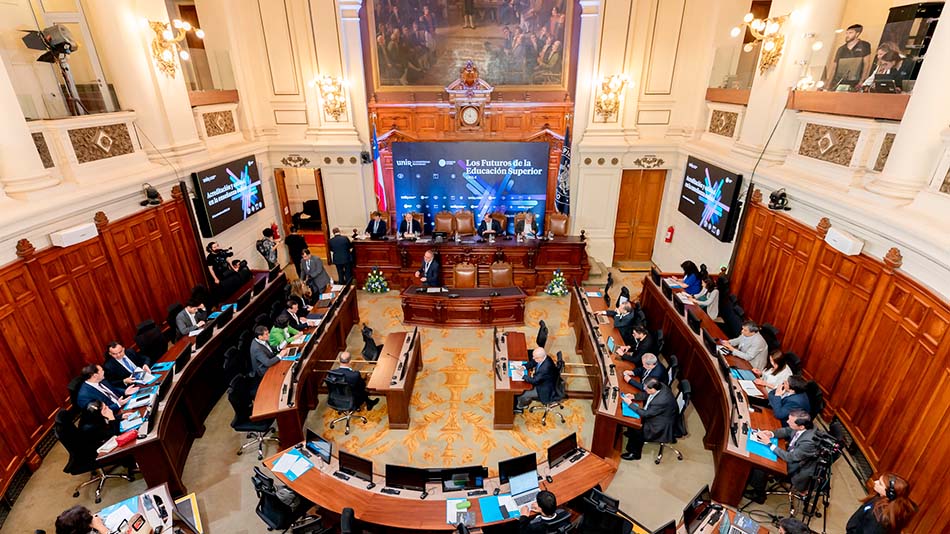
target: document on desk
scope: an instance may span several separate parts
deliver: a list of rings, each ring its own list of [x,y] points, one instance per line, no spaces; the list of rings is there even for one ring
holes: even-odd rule
[[[141,426],[145,421],[140,417],[136,417],[134,418],[120,421],[120,432],[124,432],[135,429]]]
[[[523,382],[525,374],[525,362],[509,362],[509,375],[513,381]]]
[[[198,328],[188,333],[189,337],[195,337],[199,335],[204,329],[202,328]]]
[[[153,374],[149,373],[145,373],[139,378],[135,379],[135,383],[137,384],[146,386],[156,381],[159,378]]]
[[[675,278],[667,278],[663,279],[664,284],[665,283],[671,288],[680,288],[682,287]]]
[[[105,508],[101,510],[98,514],[109,531],[112,532],[118,531],[122,523],[131,519],[139,510],[139,497],[135,496]]]
[[[346,286],[345,285],[333,284],[331,290],[334,292],[340,292],[344,290]]]
[[[304,473],[313,467],[313,464],[295,449],[291,449],[282,456],[275,464],[272,471],[283,474],[291,481],[295,480]]]
[[[461,498],[451,498],[446,500],[446,523],[452,525],[456,525],[461,522],[461,523],[466,524],[467,515],[469,515],[468,509],[459,509],[458,505],[467,501],[467,499]]]
[[[162,362],[154,364],[151,368],[151,372],[163,372],[171,369],[175,362],[172,361],[168,361],[166,362]]]
[[[433,288],[429,287],[431,288],[427,288],[426,292],[429,293],[439,293],[447,291],[447,289],[445,288],[437,287]]]
[[[589,291],[585,292],[586,296],[590,298],[600,298],[602,297],[602,293],[597,291]]]
[[[680,301],[685,304],[690,304],[691,302],[688,295],[684,292],[679,292],[681,293],[677,293],[677,296]]]
[[[763,398],[764,396],[752,380],[739,379],[738,382],[741,387],[746,394],[753,397]]]
[[[123,408],[127,410],[132,410],[137,409],[150,404],[151,400],[154,397],[151,395],[145,395],[147,396],[136,397],[129,400]]]

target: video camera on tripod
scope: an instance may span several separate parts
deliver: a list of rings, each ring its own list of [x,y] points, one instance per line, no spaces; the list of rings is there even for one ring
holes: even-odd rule
[[[56,24],[41,31],[35,30],[26,30],[22,40],[29,49],[46,51],[37,58],[37,62],[58,63],[63,78],[65,90],[64,96],[70,111],[74,116],[83,115],[87,113],[79,98],[78,90],[67,60],[68,55],[78,50],[79,46],[66,25]]]
[[[844,442],[830,433],[816,430],[813,440],[817,447],[817,464],[816,469],[802,498],[802,516],[805,523],[809,525],[812,517],[823,517],[822,534],[826,531],[826,521],[827,509],[830,502],[830,495],[832,468],[833,463],[840,457],[844,450]],[[820,501],[822,505],[824,514],[817,509]]]

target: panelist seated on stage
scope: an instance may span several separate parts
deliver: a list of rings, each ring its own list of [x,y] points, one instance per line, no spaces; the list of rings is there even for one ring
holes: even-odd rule
[[[133,374],[137,372],[150,373],[146,358],[129,349],[125,349],[119,342],[113,341],[107,346],[106,358],[103,365],[106,381],[118,389],[122,389],[134,383]]]
[[[597,312],[598,314],[613,317],[614,325],[618,330],[624,343],[630,345],[634,344],[632,333],[633,328],[636,322],[636,316],[632,313],[633,309],[632,303],[628,300],[617,306],[616,310],[608,310]]]
[[[759,331],[759,326],[753,321],[745,321],[742,326],[741,332],[739,337],[723,342],[723,346],[729,349],[732,355],[750,362],[753,368],[760,369],[764,369],[768,361],[768,348],[767,343]]]
[[[270,330],[265,326],[259,325],[254,328],[255,339],[250,343],[251,375],[259,379],[262,378],[268,369],[279,361],[282,356],[286,355],[287,349],[276,352],[269,343]]]
[[[424,255],[422,267],[416,271],[415,276],[423,285],[434,287],[441,287],[440,274],[440,264],[435,259],[433,250],[427,250]]]
[[[793,375],[775,389],[768,392],[768,400],[776,419],[783,421],[783,425],[791,412],[795,410],[804,410],[807,414],[811,409],[810,402],[806,392],[807,388],[807,381],[799,375]]]
[[[803,410],[792,410],[783,420],[784,427],[774,431],[760,430],[753,434],[754,440],[768,445],[772,452],[787,463],[787,474],[794,489],[805,492],[816,470],[819,457],[819,451],[812,420],[808,412]],[[758,468],[751,470],[748,482],[753,489],[744,496],[760,504],[765,502],[768,479],[767,472]],[[788,446],[783,449],[770,442],[772,437],[782,440],[788,440]]]
[[[364,232],[366,234],[372,239],[380,239],[387,235],[387,225],[386,221],[382,219],[382,215],[378,210],[371,213],[371,219],[368,223]]]
[[[420,223],[414,219],[412,213],[406,213],[400,223],[399,230],[399,235],[408,238],[412,238],[422,234],[422,229]]]
[[[515,224],[515,234],[522,235],[528,238],[536,238],[538,234],[538,226],[533,212],[527,212],[524,219],[518,220]]]
[[[637,367],[633,370],[625,370],[623,373],[624,378],[627,383],[641,391],[644,389],[642,383],[649,378],[656,378],[666,383],[667,378],[667,370],[654,354],[648,353],[643,355],[642,360],[642,366]]]
[[[365,401],[368,412],[372,410],[381,399],[370,399],[366,391],[366,383],[361,374],[350,367],[352,357],[349,352],[343,351],[339,357],[339,367],[332,371],[342,375],[351,388],[354,396],[355,406],[361,406]]]
[[[140,389],[136,386],[129,386],[123,389],[114,387],[106,382],[103,368],[99,365],[91,364],[83,368],[81,377],[84,381],[77,394],[77,403],[81,409],[86,409],[91,402],[97,400],[104,403],[115,412],[125,405],[131,395]]]
[[[547,354],[543,348],[539,347],[532,352],[532,359],[524,363],[524,381],[534,387],[520,395],[515,406],[515,413],[521,413],[533,401],[537,400],[544,404],[548,404],[554,400],[559,377],[556,364]],[[533,374],[528,374],[533,370]]]
[[[185,305],[183,309],[178,313],[175,320],[179,338],[189,335],[193,331],[203,328],[205,324],[205,308],[204,304],[199,302],[195,299],[190,299]]]
[[[271,346],[277,350],[281,350],[296,336],[301,332],[289,325],[290,318],[287,314],[281,313],[274,321],[274,326],[270,329],[268,341]]]
[[[625,361],[633,363],[637,367],[642,366],[642,357],[648,353],[654,353],[656,350],[656,344],[653,337],[645,327],[641,325],[637,325],[632,328],[631,333],[632,343],[617,348],[617,354]]]
[[[552,492],[545,490],[537,492],[535,504],[521,506],[519,521],[519,534],[547,534],[567,525],[571,519],[571,513],[558,507],[556,497]],[[531,513],[537,514],[532,517]]]
[[[477,232],[480,237],[487,238],[491,235],[495,235],[496,236],[502,233],[502,229],[500,223],[492,217],[490,213],[486,213],[483,219],[480,223]]]
[[[653,442],[673,443],[674,437],[674,428],[678,411],[676,400],[671,390],[659,379],[651,377],[643,381],[643,386],[646,397],[643,409],[634,403],[641,394],[635,395],[624,393],[620,399],[639,415],[642,423],[641,428],[629,428],[625,431],[628,441],[624,453],[620,456],[625,460],[637,460],[641,459],[643,444],[648,441]]]

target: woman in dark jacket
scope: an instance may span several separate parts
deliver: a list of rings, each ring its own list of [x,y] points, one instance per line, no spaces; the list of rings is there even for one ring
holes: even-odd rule
[[[908,481],[893,473],[885,473],[874,481],[868,494],[863,500],[863,504],[851,517],[846,526],[846,534],[899,534],[907,525],[917,511],[917,506],[909,498],[910,489]]]

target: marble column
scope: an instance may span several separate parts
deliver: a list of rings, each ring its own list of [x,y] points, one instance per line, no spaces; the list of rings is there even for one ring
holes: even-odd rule
[[[900,199],[912,199],[922,190],[926,188],[943,153],[944,147],[941,136],[950,120],[950,101],[946,92],[950,82],[950,73],[946,63],[950,58],[950,15],[941,17],[929,46],[922,66],[883,171],[879,176],[866,186],[868,190],[884,196]]]
[[[16,197],[35,191],[55,186],[59,183],[59,179],[52,176],[44,167],[32,138],[6,67],[0,59],[0,108],[4,109],[4,119],[0,125],[0,183],[6,196]]]
[[[169,22],[165,3],[161,0],[138,0],[134,2],[116,2],[112,0],[88,0],[87,18],[97,46],[97,51],[116,90],[121,108],[135,111],[137,124],[145,134],[142,141],[145,151],[153,161],[163,162],[164,158],[173,159],[204,151],[204,144],[200,141],[192,113],[188,92],[180,65],[172,78],[159,70],[152,58],[150,46],[155,34],[145,21]]]

